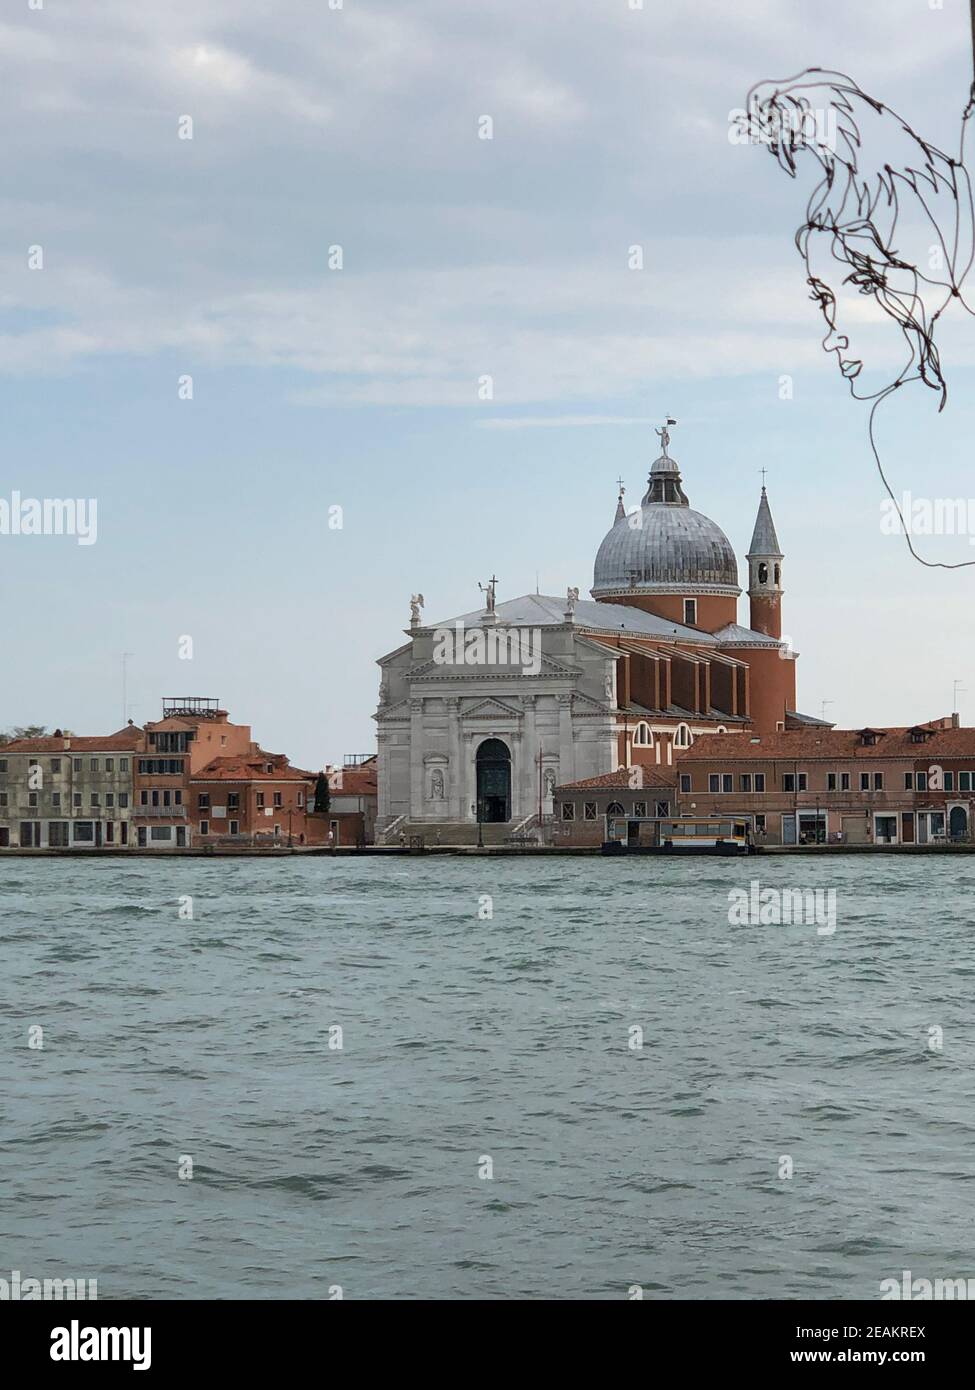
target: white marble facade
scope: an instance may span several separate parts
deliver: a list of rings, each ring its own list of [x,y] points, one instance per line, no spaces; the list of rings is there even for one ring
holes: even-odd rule
[[[442,823],[473,822],[476,818],[478,749],[487,739],[499,739],[511,753],[510,823],[517,823],[538,811],[540,773],[543,815],[551,812],[554,785],[611,771],[616,767],[615,659],[608,649],[582,632],[564,601],[532,596],[497,606],[497,613],[476,613],[435,626],[412,628],[408,643],[378,661],[382,672],[378,724],[379,829],[404,815],[409,822]],[[513,663],[511,642],[499,661],[469,664],[460,641],[454,642],[453,660],[445,660],[441,634],[460,623],[467,634],[477,627],[501,629],[531,647],[530,661],[522,644]]]

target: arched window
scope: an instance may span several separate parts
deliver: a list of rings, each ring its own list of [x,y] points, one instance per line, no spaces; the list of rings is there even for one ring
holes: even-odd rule
[[[774,582],[777,587],[780,583],[780,579],[781,571],[779,564],[775,564],[774,569]]]
[[[722,725],[718,725],[716,731],[717,734],[725,734],[728,732],[726,726]]]
[[[759,583],[765,585],[768,581],[768,566],[763,562],[758,565],[758,579]]]
[[[675,732],[673,742],[675,747],[680,748],[689,748],[693,742],[693,737],[687,723],[680,723]]]
[[[614,801],[607,806],[606,814],[610,816],[621,816],[625,814],[624,809],[621,803]]]
[[[649,747],[653,745],[653,736],[650,727],[645,721],[641,721],[637,725],[634,732],[633,740],[634,746]]]

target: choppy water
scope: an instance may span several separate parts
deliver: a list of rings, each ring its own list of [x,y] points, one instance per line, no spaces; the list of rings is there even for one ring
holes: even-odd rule
[[[0,860],[0,1273],[97,1278],[100,1297],[324,1297],[338,1284],[346,1297],[624,1297],[635,1283],[650,1297],[876,1297],[883,1277],[975,1277],[971,1206],[975,1193],[975,859],[884,856],[764,861],[428,858],[249,861]],[[836,887],[837,931],[828,937],[807,926],[728,926],[728,891],[758,875],[763,885]],[[179,919],[179,895],[193,896],[194,920]],[[181,1155],[194,1161],[192,1181],[177,1176]],[[628,1047],[632,1025],[644,1029],[643,1050]],[[493,919],[478,917],[482,894],[493,897]],[[943,1051],[929,1047],[930,1027],[944,1029]],[[795,1177],[779,1178],[780,1156],[793,1158]],[[328,1047],[332,1025],[343,1028],[343,1050]],[[43,1050],[27,1046],[34,1025],[43,1027]],[[483,1155],[493,1159],[493,1180],[477,1176]]]

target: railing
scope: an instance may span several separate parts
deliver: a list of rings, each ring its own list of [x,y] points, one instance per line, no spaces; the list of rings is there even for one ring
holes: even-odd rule
[[[162,818],[185,819],[187,815],[187,809],[185,805],[158,806],[146,805],[138,805],[132,808],[132,817],[137,818]]]
[[[391,842],[391,837],[395,836],[399,828],[408,818],[407,812],[398,816],[379,832],[377,837],[383,845],[387,845]]]

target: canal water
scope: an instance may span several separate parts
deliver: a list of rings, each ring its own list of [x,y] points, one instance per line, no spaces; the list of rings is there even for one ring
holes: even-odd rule
[[[0,868],[0,1276],[97,1278],[99,1298],[631,1298],[877,1298],[884,1278],[975,1277],[969,1202],[975,1192],[975,861],[962,857],[833,856],[742,861],[569,858],[292,858],[277,860],[2,860]],[[768,890],[818,890],[834,913],[790,922]]]

